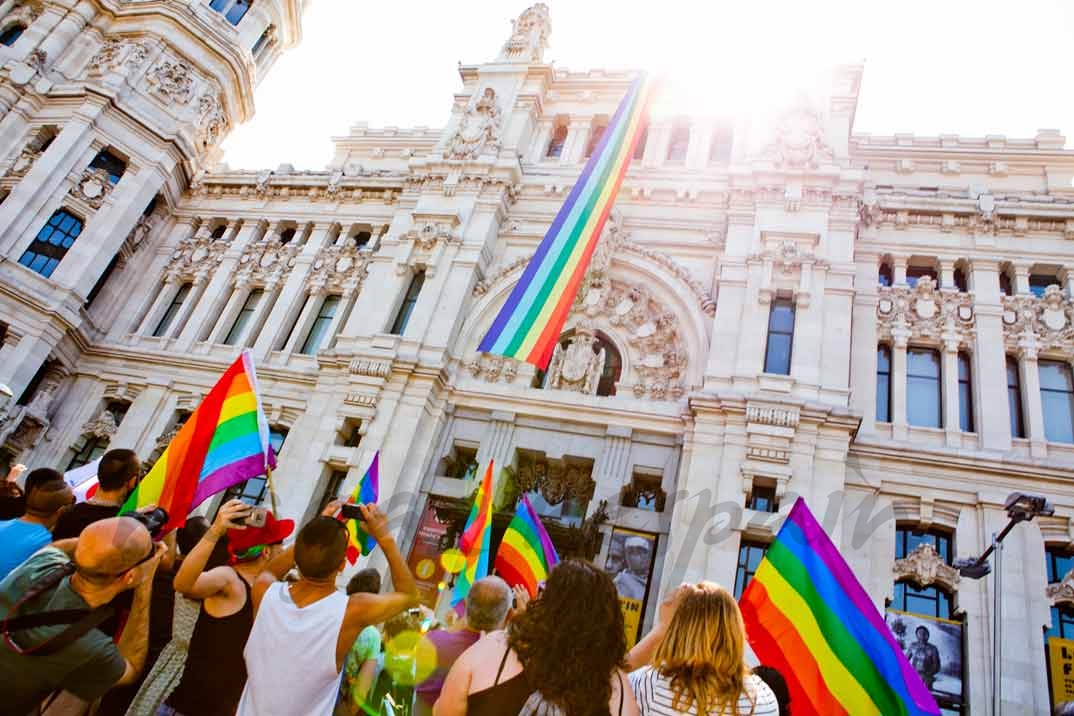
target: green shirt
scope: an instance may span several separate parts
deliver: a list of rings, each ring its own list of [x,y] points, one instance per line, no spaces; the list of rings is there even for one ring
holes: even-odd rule
[[[339,697],[340,702],[356,704],[357,700],[354,695],[354,690],[357,686],[358,675],[364,662],[371,659],[376,659],[381,650],[381,637],[378,629],[373,626],[367,626],[362,630],[348,653],[345,662]]]
[[[126,669],[126,662],[110,638],[96,629],[92,629],[74,642],[49,656],[20,655],[0,639],[0,696],[3,712],[21,716],[31,711],[54,691],[61,687],[88,702],[100,697],[119,681]],[[27,588],[69,560],[59,549],[49,547],[39,551],[0,582],[0,618],[4,617]],[[89,606],[71,587],[69,577],[65,577],[56,588],[21,608],[19,615],[67,609],[85,609]],[[23,647],[38,644],[68,627],[61,625],[29,629],[11,633],[12,638]]]

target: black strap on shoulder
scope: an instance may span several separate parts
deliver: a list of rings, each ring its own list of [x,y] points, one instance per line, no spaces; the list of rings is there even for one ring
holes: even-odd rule
[[[499,665],[494,683],[494,686],[498,685],[510,651],[510,646],[506,646],[504,654]]]
[[[73,643],[113,615],[115,610],[110,604],[93,610],[60,610],[17,617],[8,621],[4,628],[5,634],[37,627],[49,626],[70,625],[67,629],[36,647],[30,647],[25,650],[34,655],[46,656],[53,654]]]
[[[617,669],[617,674],[620,691],[620,698],[618,714],[622,716],[623,712],[625,695],[623,682],[622,677],[622,672]]]

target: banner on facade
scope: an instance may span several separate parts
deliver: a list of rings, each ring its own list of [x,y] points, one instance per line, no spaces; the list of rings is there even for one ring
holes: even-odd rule
[[[963,626],[961,622],[887,609],[886,620],[900,648],[941,707],[960,706],[963,702]]]
[[[440,559],[440,554],[443,550],[443,542],[448,530],[447,524],[439,521],[432,503],[427,503],[417,528],[408,559],[408,564],[415,577],[421,603],[431,608],[435,608],[440,590],[439,586],[445,575],[445,571]]]
[[[655,558],[657,537],[653,534],[618,528],[613,528],[604,569],[613,578],[618,594],[623,615],[628,649],[632,647],[637,641],[645,609]]]
[[[1052,700],[1053,706],[1066,702],[1074,702],[1074,640],[1065,639],[1057,637],[1048,637],[1047,642],[1047,650]]]

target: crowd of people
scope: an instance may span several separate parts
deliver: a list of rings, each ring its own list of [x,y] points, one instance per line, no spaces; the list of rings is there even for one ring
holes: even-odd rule
[[[254,523],[251,506],[239,500],[224,501],[211,521],[194,515],[177,531],[156,536],[146,512],[120,513],[142,470],[136,453],[112,449],[99,462],[97,493],[79,504],[56,470],[14,468],[0,490],[0,695],[4,714],[129,714],[135,716],[284,716],[311,714],[339,716],[663,716],[672,714],[769,716],[790,713],[786,684],[774,669],[747,666],[743,620],[732,594],[714,583],[687,584],[670,591],[659,606],[654,627],[629,650],[616,585],[609,573],[584,560],[566,559],[555,567],[535,597],[493,575],[475,582],[458,614],[453,609],[441,619],[419,603],[417,585],[377,506],[359,505],[363,526],[381,550],[391,577],[387,590],[377,569],[361,569],[339,590],[350,537],[334,502],[296,531],[294,522],[268,513]]]

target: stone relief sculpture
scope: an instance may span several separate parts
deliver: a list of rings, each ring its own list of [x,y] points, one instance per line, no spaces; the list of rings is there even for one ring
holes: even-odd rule
[[[938,289],[934,280],[926,275],[918,279],[916,287],[898,286],[881,288],[877,308],[879,334],[882,338],[907,339],[927,338],[937,340],[953,340],[963,345],[972,345],[975,329],[975,317],[972,294]]]
[[[72,195],[84,201],[95,209],[99,208],[112,189],[112,185],[107,172],[102,169],[86,169],[76,185],[71,191]]]
[[[496,92],[488,86],[478,99],[468,108],[450,142],[445,157],[455,159],[474,159],[484,153],[494,152],[500,146],[501,112],[497,104]]]
[[[210,90],[201,95],[198,101],[198,109],[199,113],[197,124],[199,139],[204,147],[216,146],[228,128],[228,121],[218,97]]]
[[[89,74],[93,75],[122,70],[137,70],[149,55],[149,47],[147,43],[138,42],[122,37],[109,37],[91,60],[88,69]]]
[[[512,34],[503,47],[499,59],[503,61],[515,62],[540,63],[543,58],[543,52],[547,48],[551,27],[548,7],[543,3],[538,3],[527,9],[513,23]]]
[[[1016,352],[1024,347],[1036,351],[1058,349],[1065,351],[1074,351],[1074,306],[1058,285],[1049,285],[1040,299],[1033,295],[1003,296],[1003,318],[1005,342],[1009,351]]]
[[[832,150],[825,141],[823,127],[819,113],[811,107],[808,98],[804,95],[799,95],[794,104],[782,114],[774,132],[774,139],[764,152],[764,156],[774,160],[778,166],[789,168],[815,168],[822,162],[832,160]]]
[[[577,327],[566,348],[561,344],[556,346],[548,367],[546,387],[591,395],[595,395],[604,366],[606,357],[605,349],[599,346],[593,327],[584,321]]]
[[[192,70],[188,65],[182,62],[164,59],[152,68],[148,73],[147,78],[152,86],[151,92],[164,102],[172,102],[180,104],[187,104],[193,98],[195,87],[195,81]]]

